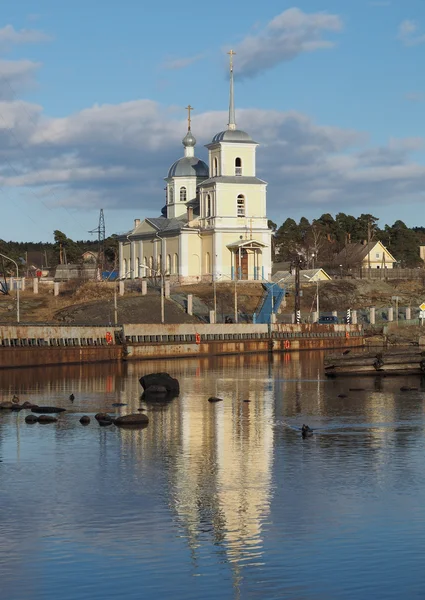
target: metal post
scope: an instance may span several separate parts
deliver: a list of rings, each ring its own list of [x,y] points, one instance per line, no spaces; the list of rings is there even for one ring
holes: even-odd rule
[[[299,261],[298,259],[295,268],[295,309],[294,307],[295,315],[295,323],[299,323],[300,321],[300,274]]]
[[[116,327],[118,323],[118,319],[117,300],[117,286],[118,285],[114,284],[114,324]]]
[[[163,324],[165,321],[164,299],[164,274],[161,273],[161,323]]]
[[[316,284],[317,304],[316,302],[316,306],[317,316],[318,320],[320,318],[319,305],[319,279],[317,279]]]
[[[235,315],[234,315],[236,325],[238,322],[238,309],[237,290],[237,280],[235,277],[234,290],[234,309]]]

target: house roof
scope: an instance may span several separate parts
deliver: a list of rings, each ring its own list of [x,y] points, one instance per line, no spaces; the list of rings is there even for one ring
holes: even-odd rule
[[[314,282],[321,276],[325,275],[325,279],[329,280],[332,278],[321,268],[316,268],[314,269],[300,270],[300,280],[301,284],[309,283],[308,279]],[[295,284],[295,274],[288,271],[276,271],[272,277],[272,281],[276,283],[281,282],[284,284]]]
[[[343,264],[360,264],[372,251],[378,245],[384,249],[386,254],[390,258],[390,262],[396,262],[396,259],[380,241],[374,241],[365,244],[359,243],[351,243],[346,245],[342,251],[335,256],[335,262],[340,262]]]
[[[254,239],[249,239],[251,240],[237,240],[237,241],[227,245],[227,248],[231,249],[232,248],[242,248],[250,246],[261,247],[266,247],[267,245],[262,242],[259,241]]]

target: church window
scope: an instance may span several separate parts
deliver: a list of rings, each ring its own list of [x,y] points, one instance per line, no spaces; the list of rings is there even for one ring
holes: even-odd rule
[[[241,158],[237,157],[235,160],[235,175],[237,176],[241,176],[242,174],[242,162]]]
[[[153,260],[153,256],[150,256],[149,259],[149,276],[152,277]]]
[[[211,197],[209,193],[206,197],[206,204],[205,215],[206,217],[210,217],[211,215]]]
[[[173,274],[178,274],[178,254],[176,253],[174,253],[173,260]]]
[[[169,253],[167,256],[167,274],[171,274],[172,270],[171,260],[171,256]]]
[[[181,187],[180,190],[180,200],[181,202],[185,202],[187,198],[187,192],[186,187]]]
[[[168,198],[168,202],[169,204],[173,203],[173,199],[174,193],[173,186],[171,186],[169,187]]]
[[[213,177],[217,177],[218,175],[218,159],[215,157],[213,160]]]
[[[240,217],[245,217],[245,198],[241,193],[237,198],[237,216]]]
[[[146,255],[143,259],[143,264],[145,268],[142,269],[142,275],[143,277],[147,277],[148,275],[148,268],[147,270],[148,263]]]

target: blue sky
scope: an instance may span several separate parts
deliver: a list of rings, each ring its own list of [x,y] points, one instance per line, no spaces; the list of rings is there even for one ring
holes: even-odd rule
[[[151,5],[135,0],[75,0],[71,3],[43,0],[34,1],[22,0],[0,7],[0,201],[2,208],[0,239],[49,240],[56,228],[75,238],[85,238],[97,224],[99,209],[104,208],[108,233],[130,229],[133,219],[158,215],[164,202],[163,180],[171,163],[182,154],[181,139],[185,132],[185,105],[195,106],[193,130],[198,140],[197,155],[206,158],[205,143],[227,124],[227,49],[235,48],[237,122],[261,144],[258,150],[258,175],[268,181],[268,216],[280,224],[287,216],[315,218],[324,212],[373,213],[385,224],[400,218],[410,225],[425,225],[425,167],[424,136],[425,86],[423,74],[425,46],[425,5],[423,0],[326,0],[249,2],[243,1],[185,4],[165,0]]]

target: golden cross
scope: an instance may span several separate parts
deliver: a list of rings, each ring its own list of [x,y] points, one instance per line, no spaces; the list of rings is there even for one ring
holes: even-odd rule
[[[189,104],[186,108],[186,109],[188,112],[188,131],[192,130],[191,129],[191,111],[195,109]]]
[[[230,70],[233,71],[233,56],[236,55],[236,51],[235,53],[232,49],[227,53],[230,55]]]

